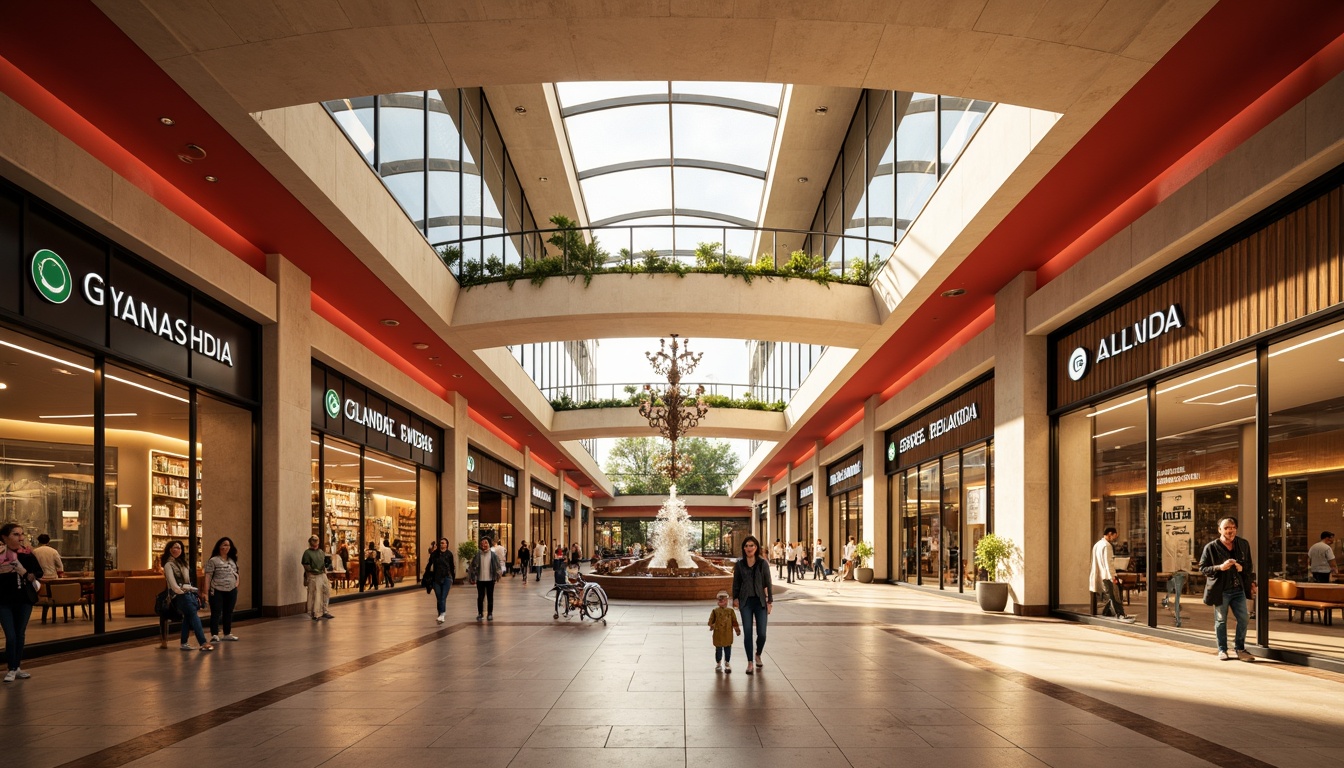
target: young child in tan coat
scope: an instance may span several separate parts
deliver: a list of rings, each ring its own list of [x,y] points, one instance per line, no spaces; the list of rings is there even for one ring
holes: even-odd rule
[[[715,647],[716,672],[732,673],[730,664],[734,633],[739,636],[741,632],[736,613],[728,606],[728,592],[720,591],[717,595],[717,607],[712,611],[707,625],[711,628],[713,643]]]

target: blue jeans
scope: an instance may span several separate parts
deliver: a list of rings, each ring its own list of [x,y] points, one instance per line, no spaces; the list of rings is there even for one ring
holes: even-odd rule
[[[814,580],[825,578],[824,560],[821,558],[815,558],[813,562],[813,566]]]
[[[195,633],[198,643],[202,645],[206,643],[206,639],[198,612],[198,603],[194,596],[184,593],[174,597],[174,605],[182,616],[181,639],[182,644],[187,644],[191,633]]]
[[[1214,627],[1219,650],[1227,651],[1227,613],[1230,606],[1236,620],[1235,639],[1234,650],[1244,650],[1248,624],[1248,614],[1246,596],[1242,590],[1224,591],[1221,603],[1214,607],[1215,620]]]
[[[715,654],[716,662],[731,662],[732,645],[728,646],[715,646]]]
[[[452,578],[448,577],[441,580],[433,581],[432,584],[436,596],[438,613],[442,615],[446,612],[446,600],[452,584]]]
[[[5,654],[8,670],[15,670],[20,668],[25,641],[26,627],[30,618],[33,606],[24,601],[14,605],[8,605],[0,604],[0,625],[3,629],[5,640]]]
[[[768,613],[766,605],[757,597],[749,597],[746,601],[740,604],[740,609],[744,642],[748,663],[754,662],[755,656],[761,653],[765,644]],[[755,639],[753,644],[753,629],[755,629]]]

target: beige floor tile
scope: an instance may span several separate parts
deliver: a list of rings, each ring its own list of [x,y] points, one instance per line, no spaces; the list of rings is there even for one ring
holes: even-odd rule
[[[682,726],[665,726],[622,725],[612,727],[605,747],[612,748],[682,748],[686,746],[686,729]]]

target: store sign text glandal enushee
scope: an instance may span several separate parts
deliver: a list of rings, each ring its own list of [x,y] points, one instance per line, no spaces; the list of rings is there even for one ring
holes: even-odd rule
[[[405,424],[398,424],[394,418],[347,397],[344,402],[343,413],[345,419],[381,433],[390,438],[397,439],[413,448],[433,454],[434,450],[434,438]],[[333,390],[328,390],[325,397],[329,416],[331,412],[331,403],[339,400],[339,395]]]
[[[88,272],[81,280],[83,298],[91,305],[103,307],[111,300],[112,316],[138,328],[213,359],[230,367],[234,366],[230,342],[188,323],[187,318],[173,318],[168,311],[136,299],[128,293],[108,284],[103,276],[95,272]],[[73,291],[74,278],[64,260],[56,253],[48,249],[40,249],[34,254],[30,267],[34,287],[43,298],[54,304],[61,304],[68,300]]]

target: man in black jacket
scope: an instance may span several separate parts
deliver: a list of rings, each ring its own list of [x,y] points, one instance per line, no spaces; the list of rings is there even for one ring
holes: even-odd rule
[[[1223,517],[1218,524],[1220,538],[1208,543],[1202,552],[1199,567],[1207,579],[1204,597],[1205,604],[1213,606],[1215,615],[1214,626],[1220,660],[1232,660],[1227,643],[1227,612],[1230,607],[1236,619],[1234,651],[1236,659],[1248,662],[1254,661],[1254,657],[1245,650],[1248,621],[1247,598],[1254,599],[1256,584],[1249,542],[1237,536],[1238,521],[1232,517]]]

